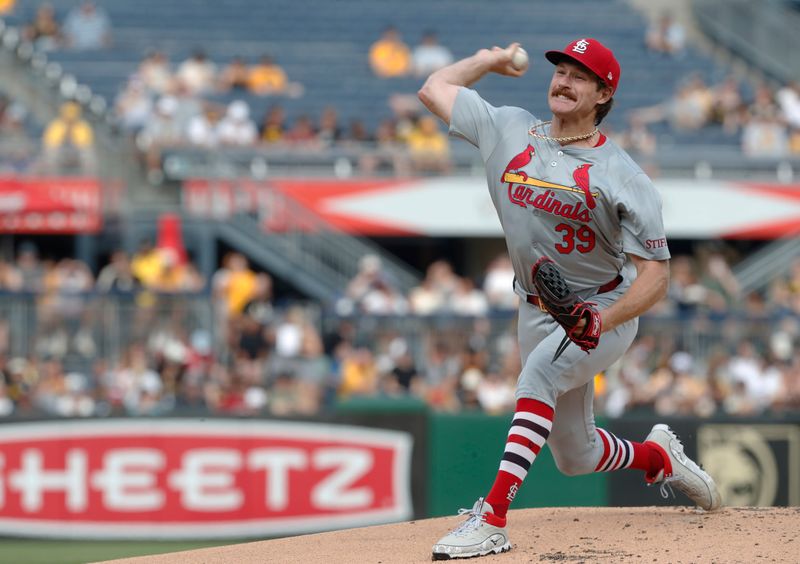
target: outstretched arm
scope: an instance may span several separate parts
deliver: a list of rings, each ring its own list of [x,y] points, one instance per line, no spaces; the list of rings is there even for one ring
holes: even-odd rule
[[[669,282],[669,260],[648,260],[633,254],[628,254],[637,270],[637,278],[619,300],[607,308],[600,311],[603,332],[611,330],[619,325],[644,313],[648,310],[666,295]]]
[[[515,77],[522,76],[526,69],[518,70],[513,67],[511,63],[513,54],[519,47],[519,43],[512,43],[507,48],[494,47],[490,50],[482,49],[470,57],[463,59],[436,71],[430,75],[418,93],[418,97],[429,110],[449,125],[453,106],[460,87],[472,85],[489,72],[493,72],[503,75]]]

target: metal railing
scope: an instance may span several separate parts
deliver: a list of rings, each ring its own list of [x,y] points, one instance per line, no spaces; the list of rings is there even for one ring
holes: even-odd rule
[[[253,178],[259,180],[282,176],[340,178],[354,178],[366,175],[358,167],[363,156],[374,153],[375,148],[368,144],[350,144],[319,149],[311,152],[286,146],[259,146],[240,148],[219,148],[212,150],[194,147],[174,147],[165,149],[165,171],[168,178],[179,181],[195,178]],[[655,155],[642,155],[631,153],[637,161],[657,166],[662,176],[686,178],[746,179],[750,178],[773,179],[786,183],[800,174],[800,156],[747,156],[738,145],[729,146],[659,142],[659,149]],[[453,174],[483,176],[483,163],[477,150],[465,142],[452,142],[450,159]],[[369,171],[366,176],[395,177],[396,173],[390,166]]]
[[[357,237],[343,232],[309,209],[266,182],[260,182],[258,186],[258,207],[230,211],[235,214],[227,221],[216,221],[216,228],[220,238],[245,252],[251,259],[268,267],[273,274],[290,281],[309,295],[328,303],[343,295],[348,283],[358,274],[361,260],[370,254],[381,258],[381,270],[393,287],[405,294],[420,283],[421,274],[365,237]],[[236,181],[229,181],[235,194],[238,189]],[[187,220],[205,222],[203,218],[193,218]]]
[[[763,290],[777,278],[789,272],[795,262],[800,256],[800,237],[795,236],[790,238],[776,240],[737,264],[733,271],[739,283],[743,295],[755,291]]]
[[[417,316],[369,316],[345,317],[331,314],[323,315],[323,327],[330,332],[345,320],[352,325],[356,341],[374,344],[389,343],[396,339],[404,340],[417,359],[419,368],[424,370],[433,350],[439,348],[443,353],[458,355],[465,350],[477,350],[488,355],[490,369],[498,369],[507,354],[516,354],[516,313],[512,311],[496,311],[486,317],[472,317],[452,315]],[[780,316],[761,318],[735,314],[715,315],[698,313],[684,316],[672,315],[667,316],[645,315],[640,318],[637,340],[648,339],[653,343],[649,361],[653,369],[674,351],[688,352],[699,364],[699,370],[713,357],[721,354],[733,355],[742,342],[748,342],[764,353],[768,352],[770,339],[774,332],[781,329]]]
[[[154,347],[172,338],[187,345],[195,334],[201,334],[214,357],[220,359],[230,358],[229,344],[225,341],[226,329],[215,304],[206,293],[166,294],[140,291],[126,294],[81,293],[0,293],[0,352],[8,359],[16,357],[61,360],[67,369],[90,370],[95,360],[102,359],[112,366],[123,358],[130,346],[135,344]],[[466,350],[484,351],[495,364],[505,355],[514,354],[516,339],[516,311],[492,311],[488,316],[476,317],[449,314],[431,315],[376,316],[372,315],[342,316],[329,310],[321,311],[317,302],[300,303],[312,325],[322,334],[334,334],[343,323],[350,324],[353,343],[386,354],[386,348],[395,338],[404,341],[417,360],[419,369],[424,369],[431,351],[437,347],[457,355]],[[715,314],[698,313],[684,316],[645,315],[640,320],[638,339],[652,338],[660,351],[683,350],[701,361],[718,352],[733,353],[741,342],[747,341],[766,351],[773,333],[782,329],[781,317],[750,317],[743,314]],[[275,308],[272,323],[280,323],[285,308]]]
[[[800,13],[790,9],[780,1],[724,0],[694,0],[693,6],[695,15],[700,26],[712,38],[743,57],[776,79],[784,82],[794,80],[800,75],[800,59],[796,56],[797,46],[797,31],[800,27]]]
[[[168,334],[188,342],[194,331],[203,331],[210,337],[217,333],[212,303],[207,294],[160,294],[144,290],[132,293],[61,293],[57,292],[35,293],[0,293],[0,334],[7,338],[0,340],[0,348],[7,358],[17,357],[56,360],[63,362],[67,370],[89,371],[95,361],[101,359],[112,365],[120,360],[131,345],[142,344]]]

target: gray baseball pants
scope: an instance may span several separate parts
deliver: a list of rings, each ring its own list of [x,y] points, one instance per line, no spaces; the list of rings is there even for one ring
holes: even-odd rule
[[[595,430],[593,405],[594,395],[593,377],[611,366],[630,347],[638,328],[638,319],[633,319],[601,335],[598,347],[587,354],[572,342],[555,362],[550,362],[565,333],[549,314],[522,300],[519,309],[518,332],[522,368],[517,384],[516,397],[536,399],[554,408],[553,426],[547,441],[559,470],[566,475],[593,473],[603,453],[603,445]],[[628,285],[624,284],[614,290],[589,298],[601,308],[607,307],[624,293]]]

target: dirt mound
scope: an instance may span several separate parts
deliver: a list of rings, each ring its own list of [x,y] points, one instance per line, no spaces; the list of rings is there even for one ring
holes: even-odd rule
[[[540,562],[584,562],[689,563],[710,562],[751,564],[757,562],[796,563],[800,561],[800,508],[727,508],[711,514],[688,508],[548,508],[517,510],[510,513],[509,534],[514,547],[509,553],[468,561],[501,564]],[[355,563],[402,564],[430,561],[431,546],[440,536],[461,521],[456,516],[428,520],[323,533],[161,555],[115,560],[115,564],[161,564],[300,563],[349,564]]]

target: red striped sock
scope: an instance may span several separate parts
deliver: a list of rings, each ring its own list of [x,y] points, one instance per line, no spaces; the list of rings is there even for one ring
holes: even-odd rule
[[[594,472],[604,472],[627,468],[639,469],[645,471],[647,476],[655,476],[664,466],[664,459],[660,452],[650,443],[639,443],[619,438],[605,429],[597,428],[596,431],[600,438],[603,445],[603,454]]]
[[[553,408],[537,400],[524,398],[517,401],[516,409],[508,436],[505,449],[495,481],[485,500],[492,506],[495,517],[501,518],[493,523],[498,526],[504,526],[506,514],[511,503],[516,495],[532,464],[548,437],[551,429],[554,415]]]

